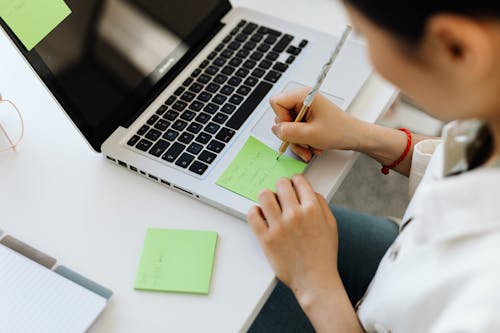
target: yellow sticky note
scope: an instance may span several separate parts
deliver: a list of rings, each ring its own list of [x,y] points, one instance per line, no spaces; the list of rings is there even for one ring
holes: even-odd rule
[[[29,51],[31,50],[51,32],[58,25],[72,12],[63,0],[0,0],[0,16]]]
[[[305,169],[307,164],[285,155],[281,156],[279,160],[276,160],[277,152],[253,137],[249,137],[247,141],[236,157],[217,181],[216,184],[253,201],[257,202],[258,193],[265,188],[275,191],[275,184],[277,180],[283,177],[290,177],[296,174],[302,173]]]

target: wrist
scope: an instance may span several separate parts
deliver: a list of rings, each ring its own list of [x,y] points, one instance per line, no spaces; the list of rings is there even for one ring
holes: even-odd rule
[[[322,299],[326,297],[327,299],[334,296],[334,295],[344,291],[344,287],[340,277],[337,272],[328,276],[325,276],[320,280],[311,281],[298,287],[291,287],[296,297],[298,302],[304,311],[306,311],[312,308],[316,305],[322,303]]]

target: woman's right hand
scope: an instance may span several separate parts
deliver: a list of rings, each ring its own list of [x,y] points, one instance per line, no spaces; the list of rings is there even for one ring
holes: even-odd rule
[[[323,150],[330,149],[355,150],[359,147],[360,134],[362,133],[365,123],[351,116],[343,111],[321,94],[317,94],[312,104],[304,121],[295,123],[294,120],[302,107],[304,100],[310,89],[304,88],[285,92],[271,98],[271,105],[276,115],[275,124],[272,129],[273,133],[278,136],[281,140],[290,142],[292,150],[301,158],[306,162],[310,161],[313,155],[319,153]]]

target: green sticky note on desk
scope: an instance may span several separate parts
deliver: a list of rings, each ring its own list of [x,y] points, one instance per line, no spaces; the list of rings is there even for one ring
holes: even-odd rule
[[[275,191],[275,184],[277,180],[283,177],[290,177],[296,174],[302,173],[305,169],[307,164],[285,155],[281,156],[279,160],[276,159],[277,152],[253,137],[249,137],[246,143],[229,166],[217,181],[216,184],[253,201],[257,202],[258,193],[265,188]]]
[[[0,0],[0,16],[29,51],[31,50],[42,40],[59,24],[72,12],[63,0]]]
[[[217,238],[217,232],[148,228],[136,278],[134,288],[139,290],[166,291],[187,293],[208,294],[210,285]]]

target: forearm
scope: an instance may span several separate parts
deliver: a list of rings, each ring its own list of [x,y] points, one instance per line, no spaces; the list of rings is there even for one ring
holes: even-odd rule
[[[363,123],[359,125],[361,129],[359,133],[361,137],[357,151],[364,153],[371,157],[383,165],[390,165],[400,157],[406,148],[407,142],[407,134],[396,129],[387,128],[382,126],[367,123]],[[393,170],[407,176],[408,176],[411,168],[413,152],[414,146],[420,141],[433,138],[412,133],[412,145],[407,157]]]
[[[296,295],[300,305],[310,320],[317,332],[336,332],[349,333],[354,332],[358,333],[364,331],[359,321],[355,311],[351,304],[347,294],[338,275],[335,279],[324,286],[315,285],[314,288],[310,289]]]

